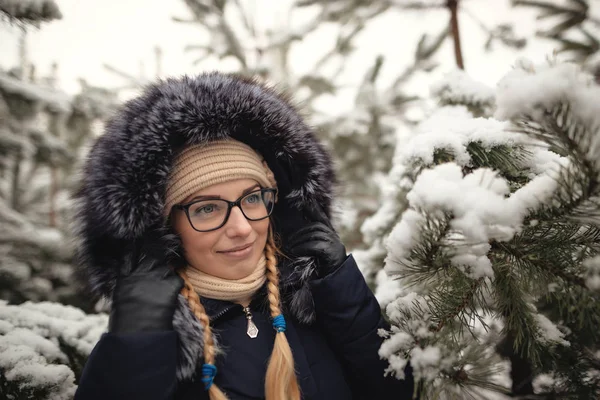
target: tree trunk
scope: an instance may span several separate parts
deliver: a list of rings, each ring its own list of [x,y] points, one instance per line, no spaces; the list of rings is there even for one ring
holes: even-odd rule
[[[20,211],[20,196],[21,190],[20,186],[21,164],[23,159],[22,154],[22,150],[18,150],[15,156],[14,162],[14,166],[12,171],[11,194],[11,208],[14,210]]]
[[[49,227],[57,227],[56,197],[58,190],[58,178],[57,169],[55,166],[51,166],[51,177],[49,199]]]
[[[464,65],[461,47],[461,43],[460,39],[458,19],[458,4],[459,0],[448,0],[447,5],[450,11],[451,15],[451,20],[450,22],[453,39],[455,57],[457,66],[464,71]]]

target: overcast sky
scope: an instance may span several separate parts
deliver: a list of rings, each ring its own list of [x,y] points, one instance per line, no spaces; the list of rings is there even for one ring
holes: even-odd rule
[[[107,71],[102,65],[106,63],[134,75],[140,72],[140,64],[144,62],[147,75],[153,76],[155,72],[154,46],[160,46],[163,52],[162,76],[196,73],[209,69],[229,69],[233,63],[210,62],[193,67],[193,54],[183,52],[187,44],[207,43],[209,38],[203,36],[201,30],[191,25],[179,24],[172,21],[172,16],[189,17],[183,1],[145,0],[56,0],[63,14],[63,19],[42,26],[40,30],[31,30],[28,39],[28,55],[41,76],[49,73],[52,62],[59,64],[59,87],[71,94],[79,90],[78,78],[85,78],[90,84],[113,88],[124,83],[118,76]],[[350,85],[355,84],[379,53],[387,57],[382,73],[383,83],[391,80],[411,61],[418,38],[422,32],[437,33],[448,18],[448,12],[442,10],[427,13],[411,12],[389,13],[372,22],[355,43],[359,50],[349,61],[349,69],[340,79]],[[475,78],[492,85],[508,71],[518,55],[514,50],[505,48],[499,43],[491,54],[483,51],[485,36],[477,24],[466,12],[460,14],[461,35],[466,66],[469,73]],[[509,0],[464,0],[464,7],[472,14],[489,26],[504,22],[514,22],[518,33],[529,34],[534,31],[534,13],[521,10],[515,11],[508,6]],[[297,72],[305,71],[318,54],[326,50],[333,39],[335,30],[325,28],[295,46],[292,63]],[[254,10],[262,25],[271,27],[281,23],[286,0],[241,0],[245,5]],[[18,63],[18,29],[5,24],[0,27],[0,67],[6,69]],[[412,90],[423,93],[437,76],[454,68],[454,58],[450,41],[439,54],[443,64],[434,75],[424,74],[413,81]],[[520,54],[539,62],[552,53],[553,44],[535,40]],[[350,104],[346,99],[338,100],[341,107]]]

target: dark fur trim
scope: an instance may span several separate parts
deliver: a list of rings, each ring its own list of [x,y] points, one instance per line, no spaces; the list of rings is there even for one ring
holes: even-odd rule
[[[312,258],[306,257],[300,257],[290,261],[286,269],[287,274],[282,277],[281,284],[285,302],[289,310],[299,322],[306,324],[312,324],[315,320],[315,314],[313,298],[309,286],[309,282],[315,271],[316,266]]]
[[[178,334],[180,346],[179,347],[177,375],[178,380],[188,380],[193,378],[196,370],[200,363],[203,352],[204,339],[203,338],[204,331],[202,326],[189,307],[185,298],[179,294],[177,307],[173,321],[173,327]]]
[[[126,103],[118,114],[107,124],[105,134],[99,138],[89,153],[80,188],[76,195],[77,207],[75,222],[78,261],[84,266],[88,283],[95,293],[110,297],[117,274],[129,261],[132,243],[150,233],[164,228],[163,211],[166,187],[174,155],[187,145],[231,137],[246,143],[261,153],[275,174],[279,190],[279,200],[274,218],[276,233],[284,244],[289,231],[295,227],[299,217],[293,216],[313,204],[321,204],[329,215],[335,181],[331,159],[314,134],[285,95],[256,81],[238,76],[218,73],[209,73],[198,76],[161,81],[146,88],[142,95]],[[280,267],[284,306],[302,323],[314,322],[314,308],[307,281],[314,267],[309,259],[283,263]],[[178,375],[180,379],[188,377],[196,362],[194,354],[201,354],[201,332],[196,329],[193,316],[180,305],[174,322],[183,344]],[[177,255],[181,249],[175,244],[169,244],[164,250]]]

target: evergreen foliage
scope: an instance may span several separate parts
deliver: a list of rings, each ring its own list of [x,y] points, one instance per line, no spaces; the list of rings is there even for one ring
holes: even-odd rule
[[[59,8],[54,0],[0,0],[0,17],[6,18],[10,21],[23,25],[31,25],[38,26],[42,22],[48,22],[57,19],[61,19],[62,15]]]
[[[70,306],[47,302],[27,302],[20,305],[10,305],[0,300],[0,398],[6,399],[67,400],[72,399],[85,362],[100,336],[106,329],[108,316],[104,314],[87,315],[80,310]]]
[[[378,239],[386,244],[386,272],[397,283],[395,299],[386,306],[393,327],[379,353],[390,361],[390,372],[400,376],[407,361],[414,367],[424,398],[489,398],[491,392],[534,395],[538,398],[589,399],[600,395],[598,333],[600,314],[598,283],[600,172],[599,156],[600,142],[597,97],[600,93],[592,78],[570,63],[537,67],[523,61],[499,83],[494,105],[489,89],[484,89],[457,73],[436,88],[443,106],[420,127],[419,133],[406,142],[396,160],[403,175],[407,206],[400,219],[395,219],[401,207],[388,220]],[[530,376],[523,376],[517,367],[529,368]],[[503,356],[511,358],[512,370]]]
[[[94,124],[105,117],[116,103],[116,99],[110,93],[94,88],[85,88],[78,96],[70,96],[52,87],[47,81],[26,79],[21,68],[6,72],[0,71],[0,130],[1,134],[0,149],[0,218],[3,228],[0,237],[0,297],[15,304],[28,300],[42,301],[47,300],[76,305],[89,309],[90,303],[77,292],[80,288],[73,284],[72,248],[69,229],[70,196],[75,184],[75,170],[83,151],[92,137]]]

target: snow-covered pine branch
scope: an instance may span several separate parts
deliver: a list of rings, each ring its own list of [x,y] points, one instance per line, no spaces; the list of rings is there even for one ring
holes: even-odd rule
[[[598,353],[600,313],[597,288],[597,258],[600,253],[600,162],[599,106],[600,88],[574,65],[564,64],[537,67],[522,61],[499,83],[494,105],[489,89],[470,83],[464,75],[453,74],[435,89],[445,105],[435,112],[399,150],[393,168],[409,180],[408,206],[387,236],[375,235],[387,244],[386,272],[395,283],[396,298],[386,306],[393,327],[379,353],[390,361],[389,372],[401,377],[406,363],[411,362],[416,379],[423,381],[424,398],[489,398],[491,392],[511,392],[503,344],[508,343],[510,355],[523,357],[534,374],[545,377],[544,385],[535,385],[542,394],[597,397],[600,380],[599,364],[589,355]],[[496,106],[495,119],[489,115]],[[391,225],[389,219],[378,226]]]
[[[45,22],[57,19],[61,19],[62,15],[59,8],[54,0],[0,0],[0,14],[4,14],[10,19],[15,19],[21,22],[36,24],[40,22]]]
[[[107,327],[108,319],[106,314],[87,315],[77,308],[49,302],[34,303],[28,302],[18,305],[9,305],[4,301],[0,301],[0,393],[8,398],[33,398],[43,400],[71,400],[76,389],[76,382],[79,378],[86,360],[94,346]]]

